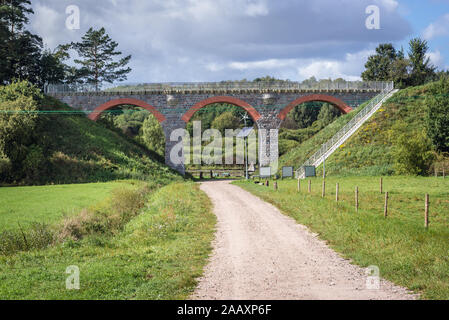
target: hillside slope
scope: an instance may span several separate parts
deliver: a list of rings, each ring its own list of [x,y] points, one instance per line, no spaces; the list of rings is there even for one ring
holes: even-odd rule
[[[110,130],[101,125],[94,122],[81,115],[50,114],[41,119],[49,125],[44,125],[46,137],[51,137],[48,147],[51,166],[47,176],[59,183],[73,181],[82,182],[101,181],[132,178],[162,181],[181,177],[162,163],[163,159],[156,155],[119,132]],[[63,106],[52,98],[45,98],[50,100],[49,105],[53,105],[55,109],[66,110],[71,109]]]
[[[331,123],[323,128],[320,125],[317,129],[313,126],[308,128],[295,130],[285,130],[281,133],[279,138],[280,154],[280,167],[285,166],[292,166],[296,169],[301,165],[328,140],[335,134],[359,112],[368,103],[368,101],[352,112],[341,116]]]
[[[437,83],[430,83],[422,86],[407,88],[395,94],[354,134],[333,154],[326,161],[326,174],[331,175],[388,175],[399,174],[395,168],[394,149],[395,140],[402,135],[418,138],[422,134],[426,137],[425,120],[427,112],[425,102],[429,94],[429,88]],[[290,165],[296,168],[306,160],[351,119],[360,108],[354,112],[340,117],[334,122],[280,157],[280,166]],[[430,167],[425,170],[424,174],[430,173],[434,166],[447,166],[448,161],[440,154]],[[322,165],[318,169],[318,174],[321,174]]]
[[[349,175],[388,175],[395,174],[394,160],[393,151],[395,138],[405,133],[417,136],[421,132],[425,131],[425,121],[426,113],[425,100],[432,83],[422,86],[409,88],[398,92],[391,98],[343,145],[326,161],[326,171],[328,174]]]
[[[181,176],[163,164],[163,159],[118,131],[110,130],[98,123],[93,122],[82,114],[76,114],[73,109],[49,96],[39,98],[38,108],[39,112],[36,118],[31,139],[24,145],[18,146],[26,150],[25,159],[22,164],[18,165],[3,155],[0,159],[0,183],[7,184],[19,184],[78,183],[108,181],[119,179],[144,179],[157,183],[174,180],[182,180]]]

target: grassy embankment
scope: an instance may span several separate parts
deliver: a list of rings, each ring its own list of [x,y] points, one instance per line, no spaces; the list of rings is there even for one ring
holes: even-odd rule
[[[293,180],[278,181],[279,191],[275,192],[272,185],[268,188],[248,182],[235,182],[240,186],[276,206],[283,212],[302,224],[306,225],[345,257],[352,259],[355,263],[364,267],[375,264],[380,268],[381,276],[385,278],[422,294],[422,298],[435,299],[449,299],[449,179],[416,177],[384,177],[384,190],[390,193],[388,218],[384,218],[384,194],[380,194],[379,177],[328,177],[326,181],[327,189],[325,198],[321,198],[322,186],[322,179],[318,178],[312,179],[312,194],[307,193],[307,181],[302,180],[301,192],[297,193],[297,182]],[[425,193],[430,193],[430,226],[427,231],[424,227],[424,201]],[[359,187],[360,210],[355,212],[355,186]],[[340,200],[338,205],[335,200],[336,182],[340,183]]]
[[[0,255],[0,299],[176,299],[187,298],[196,287],[196,278],[200,276],[209,254],[215,220],[209,200],[194,183],[174,183],[149,193],[131,191],[114,194],[108,199],[64,220],[55,234],[55,240],[45,248]],[[66,290],[66,268],[73,265],[80,268],[80,290]]]
[[[365,176],[394,175],[395,171],[393,151],[395,139],[402,134],[411,134],[425,131],[426,105],[425,101],[429,93],[429,88],[436,83],[432,83],[421,86],[413,87],[402,90],[394,95],[353,135],[333,154],[326,161],[326,175]],[[297,147],[292,149],[280,158],[280,165],[292,165],[296,168],[300,165],[347,122],[352,113],[341,117],[312,137],[306,140]],[[429,173],[433,172],[433,167],[441,168],[449,163],[447,157],[440,155],[431,167]],[[323,169],[320,165],[318,173]]]
[[[40,223],[53,224],[58,222],[65,216],[71,216],[78,213],[84,208],[89,206],[108,197],[114,189],[121,188],[131,188],[137,183],[133,181],[113,181],[115,182],[83,184],[63,185],[35,186],[17,187],[4,187],[0,188],[0,232],[6,230],[18,230],[19,224],[23,228],[27,228],[34,223]]]

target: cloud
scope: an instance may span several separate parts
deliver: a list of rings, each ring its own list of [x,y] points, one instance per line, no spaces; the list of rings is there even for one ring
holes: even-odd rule
[[[436,22],[432,23],[425,29],[423,33],[423,37],[424,39],[429,40],[433,39],[437,37],[445,36],[449,35],[449,14],[445,14],[445,15],[439,18]]]
[[[439,50],[433,52],[429,52],[425,55],[431,60],[429,61],[435,66],[441,69],[442,68],[444,68],[444,58]]]
[[[157,0],[146,1],[136,0],[36,0],[32,2],[36,13],[32,19],[32,27],[50,46],[79,40],[89,27],[105,27],[111,38],[119,43],[119,49],[125,54],[132,54],[130,81],[156,82],[161,81],[216,81],[226,79],[252,78],[269,74],[296,80],[313,71],[325,75],[355,77],[360,74],[358,67],[351,67],[349,59],[372,48],[376,43],[401,41],[411,33],[411,26],[397,12],[397,0],[312,0]],[[365,26],[365,8],[372,3],[379,5],[381,12],[381,30],[368,30]],[[75,31],[65,29],[65,8],[71,4],[79,5],[81,17],[81,30]],[[301,72],[297,69],[310,70]],[[359,60],[355,65],[361,65]]]

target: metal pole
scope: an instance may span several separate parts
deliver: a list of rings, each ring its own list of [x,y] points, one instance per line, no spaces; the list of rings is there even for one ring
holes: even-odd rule
[[[326,175],[325,174],[325,159],[326,161],[325,156],[323,156],[323,178],[324,180]]]
[[[248,141],[247,137],[245,137],[245,141],[244,141],[246,148],[246,162],[245,160],[246,164],[246,180],[250,179],[249,178],[248,173]]]

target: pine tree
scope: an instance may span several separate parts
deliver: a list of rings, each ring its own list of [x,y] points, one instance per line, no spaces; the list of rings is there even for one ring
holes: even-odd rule
[[[435,67],[430,63],[430,59],[427,56],[428,46],[427,41],[423,40],[419,38],[415,38],[410,41],[409,46],[410,46],[408,54],[411,66],[411,79],[413,85],[421,85],[425,83],[428,78],[432,76],[435,72]]]
[[[365,65],[366,70],[362,74],[362,79],[366,81],[386,81],[391,80],[390,75],[390,69],[392,65],[398,58],[398,54],[392,44],[380,44],[376,49],[376,54],[369,57],[367,62]]]
[[[90,28],[82,38],[82,42],[72,43],[72,48],[75,49],[79,56],[79,59],[74,59],[75,63],[81,65],[79,72],[79,77],[86,83],[94,85],[96,90],[98,91],[103,82],[113,83],[115,81],[122,81],[127,79],[127,75],[131,70],[127,65],[131,59],[131,55],[121,58],[117,62],[113,59],[123,53],[116,51],[118,43],[112,40],[106,33],[104,28],[97,30]]]
[[[29,22],[28,15],[34,13],[30,7],[31,3],[29,0],[0,0],[0,83],[11,83],[13,79],[26,79],[37,84],[40,74],[40,69],[39,64],[41,56],[42,42],[41,38],[25,30],[25,25]]]

